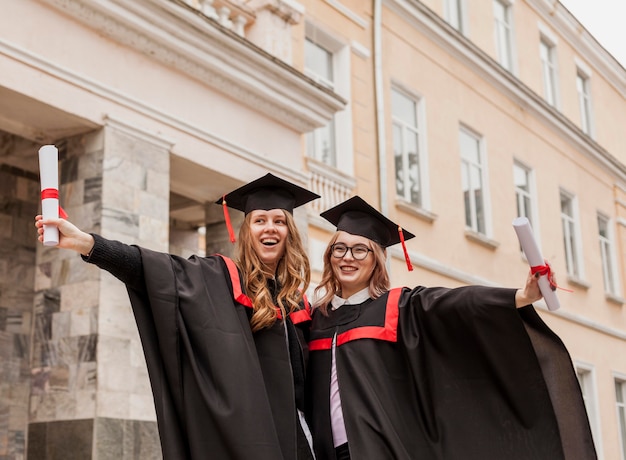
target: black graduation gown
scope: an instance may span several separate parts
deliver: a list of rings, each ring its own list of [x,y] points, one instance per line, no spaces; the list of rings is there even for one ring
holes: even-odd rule
[[[298,458],[298,426],[292,369],[288,352],[285,321],[277,321],[273,327],[252,334],[249,322],[251,312],[249,298],[243,294],[237,270],[232,260],[219,256],[182,258],[139,248],[142,284],[127,287],[141,338],[153,392],[164,459],[235,459],[292,460]],[[94,234],[96,239],[95,254],[89,260],[119,276],[124,270],[119,268],[125,258],[130,265],[137,263],[121,243],[108,241]],[[310,324],[308,303],[305,308],[290,315],[305,360],[307,352],[305,335]],[[101,255],[103,241],[117,246],[123,260],[108,260]]]
[[[557,336],[549,330],[530,305],[516,310],[513,289],[470,286],[456,289],[435,288],[395,289],[380,298],[357,305],[344,305],[326,316],[314,311],[309,347],[310,353],[307,375],[307,410],[318,460],[335,459],[330,421],[329,392],[332,338],[337,333],[336,366],[347,437],[352,459],[401,460],[590,460],[596,457],[583,401],[569,354]]]

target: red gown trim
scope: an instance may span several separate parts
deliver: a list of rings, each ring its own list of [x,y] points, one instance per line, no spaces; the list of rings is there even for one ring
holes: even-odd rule
[[[243,293],[241,286],[241,281],[237,267],[233,260],[221,254],[216,254],[224,260],[229,273],[233,289],[234,300],[245,307],[253,308],[252,300],[247,295]],[[293,324],[297,324],[303,322],[311,320],[311,310],[309,301],[303,293],[303,300],[304,308],[290,313],[289,316]],[[282,314],[279,308],[275,307],[277,310],[278,318],[282,320]]]
[[[399,298],[403,288],[394,288],[389,291],[386,305],[385,318],[385,322],[383,326],[362,326],[353,328],[337,335],[336,347],[351,341],[361,339],[373,339],[397,342],[397,329],[399,313]],[[324,338],[310,341],[309,346],[309,351],[324,350],[329,350],[332,346],[332,338]]]

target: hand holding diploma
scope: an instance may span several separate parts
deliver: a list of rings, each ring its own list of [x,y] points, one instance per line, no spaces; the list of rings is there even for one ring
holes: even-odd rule
[[[39,241],[44,242],[44,236],[45,228],[53,227],[58,230],[59,239],[57,247],[64,249],[71,249],[85,256],[89,255],[94,245],[94,239],[92,235],[83,231],[67,220],[63,218],[52,218],[46,219],[40,214],[35,217],[35,226],[37,229]]]
[[[560,308],[559,300],[553,289],[553,283],[551,278],[551,274],[538,246],[528,219],[525,217],[519,217],[513,220],[513,225],[525,255],[533,271],[540,274],[538,282],[539,287],[547,306],[550,311],[554,311]]]

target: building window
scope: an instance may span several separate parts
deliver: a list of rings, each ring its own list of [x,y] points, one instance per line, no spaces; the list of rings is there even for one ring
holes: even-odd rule
[[[565,191],[561,191],[560,197],[561,209],[561,216],[565,255],[567,274],[572,277],[579,279],[582,278],[580,257],[579,240],[577,229],[577,220],[575,202],[575,198]]]
[[[611,231],[610,220],[606,217],[600,214],[597,217],[601,259],[604,283],[604,289],[606,293],[617,296],[618,295],[616,265],[614,251],[613,236]]]
[[[527,217],[532,226],[533,222],[531,180],[532,182],[532,172],[526,167],[516,162],[514,165],[514,181],[517,209],[517,217]]]
[[[448,23],[453,27],[463,34],[466,34],[464,0],[445,0],[444,10],[445,18]]]
[[[543,82],[543,93],[547,103],[556,107],[556,93],[557,89],[556,68],[556,47],[542,37],[539,43],[539,55],[541,59],[541,74]]]
[[[600,431],[596,392],[595,387],[594,376],[592,368],[587,365],[576,364],[575,367],[576,373],[580,387],[586,410],[595,444],[598,450],[600,446],[599,439]],[[598,458],[601,458],[600,454]]]
[[[424,207],[425,163],[421,150],[421,138],[418,107],[419,101],[396,89],[392,89],[392,105],[393,143],[395,164],[396,192],[397,196],[419,207]]]
[[[616,379],[615,382],[616,402],[618,419],[618,425],[620,445],[621,460],[626,460],[626,380]]]
[[[589,77],[579,70],[578,69],[576,77],[576,86],[578,94],[579,103],[581,120],[581,128],[586,135],[591,135],[591,101]]]
[[[487,235],[486,225],[485,182],[485,174],[484,161],[482,151],[482,142],[480,138],[464,129],[461,129],[460,134],[461,170],[462,175],[461,182],[463,191],[465,210],[465,223],[467,228],[477,233]]]
[[[335,89],[334,61],[332,52],[308,38],[305,40],[305,73],[317,82],[331,90]],[[317,129],[307,135],[307,155],[331,166],[336,166],[335,120],[333,119],[327,125]]]
[[[494,0],[495,34],[498,61],[506,70],[513,71],[512,43],[512,8],[508,1],[504,0]]]
[[[551,105],[556,106],[557,104],[557,78],[556,55],[556,46],[544,37],[542,37],[540,41],[540,54],[544,95],[546,101]]]

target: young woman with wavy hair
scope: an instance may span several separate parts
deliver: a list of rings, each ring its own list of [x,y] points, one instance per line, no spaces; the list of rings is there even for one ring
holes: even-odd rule
[[[321,214],[338,229],[325,251],[323,275],[317,293],[310,334],[306,411],[312,430],[317,460],[375,459],[412,460],[555,460],[594,459],[595,453],[582,397],[569,355],[559,338],[540,320],[531,303],[541,299],[536,277],[529,272],[522,290],[471,285],[454,289],[422,286],[390,289],[386,264],[386,248],[402,242],[408,268],[412,269],[404,241],[414,237],[356,196]]]
[[[299,309],[303,299],[303,293],[310,283],[310,264],[297,227],[291,213],[283,211],[287,235],[284,253],[278,261],[276,268],[268,271],[269,267],[262,262],[254,245],[253,222],[254,214],[247,214],[240,229],[237,265],[241,272],[248,296],[252,299],[253,308],[254,312],[250,321],[253,332],[270,326],[277,320],[279,313],[283,316]],[[273,278],[280,288],[273,297],[268,280]]]
[[[313,460],[311,438],[303,413],[306,358],[310,310],[303,293],[310,283],[309,262],[292,215],[293,209],[319,197],[309,191],[275,176],[268,174],[225,195],[217,202],[223,206],[231,240],[235,242],[228,214],[228,207],[244,212],[245,216],[239,235],[238,260],[218,255],[184,258],[106,239],[99,235],[84,232],[65,219],[34,219],[42,242],[43,225],[57,225],[60,235],[59,247],[78,251],[84,260],[110,272],[126,285],[142,342],[153,392],[163,456],[166,460],[203,459]]]

